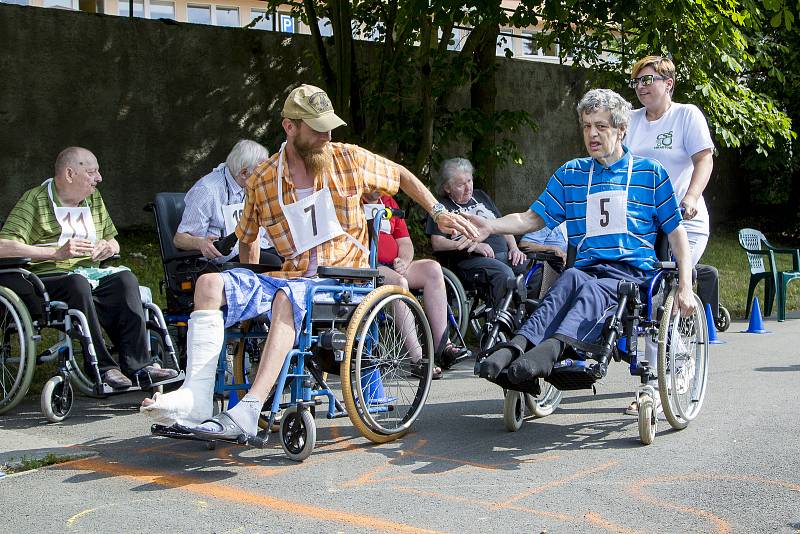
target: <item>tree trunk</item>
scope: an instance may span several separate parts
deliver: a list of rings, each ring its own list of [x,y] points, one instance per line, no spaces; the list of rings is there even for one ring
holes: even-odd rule
[[[495,197],[496,156],[495,152],[496,136],[493,121],[496,108],[496,98],[497,94],[495,68],[496,44],[499,33],[499,26],[495,23],[491,28],[487,28],[475,50],[474,56],[477,76],[472,83],[470,92],[472,109],[480,113],[485,126],[472,143],[472,155],[476,178],[476,186],[484,190],[491,196]]]

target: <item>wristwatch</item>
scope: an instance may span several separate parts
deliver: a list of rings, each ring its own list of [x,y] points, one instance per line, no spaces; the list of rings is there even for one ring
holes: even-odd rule
[[[439,216],[443,213],[448,212],[447,208],[441,203],[437,201],[431,208],[430,214],[434,222],[436,222]]]

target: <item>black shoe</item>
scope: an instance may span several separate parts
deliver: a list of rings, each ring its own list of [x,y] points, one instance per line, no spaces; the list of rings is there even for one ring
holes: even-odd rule
[[[114,389],[126,389],[132,387],[132,381],[128,378],[118,369],[112,368],[103,373],[101,378],[104,383]]]
[[[163,369],[154,365],[149,365],[136,372],[135,377],[139,386],[144,388],[160,382],[174,378],[178,376],[178,372],[172,369]]]
[[[448,344],[442,351],[440,355],[436,359],[436,363],[443,369],[449,369],[455,362],[470,356],[470,351],[465,348],[460,348],[452,344]]]

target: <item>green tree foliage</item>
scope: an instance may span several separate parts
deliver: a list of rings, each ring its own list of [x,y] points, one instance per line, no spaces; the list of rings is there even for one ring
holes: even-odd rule
[[[445,0],[409,0],[395,1],[373,0],[303,0],[292,5],[295,14],[310,26],[315,46],[315,58],[325,84],[337,110],[350,125],[350,139],[401,161],[420,176],[429,178],[431,164],[437,163],[442,145],[459,142],[469,146],[483,187],[492,190],[495,168],[508,162],[521,163],[524,158],[513,142],[518,130],[536,127],[525,110],[496,110],[495,53],[499,29],[515,23],[527,25],[521,16],[502,9],[500,0],[471,0],[465,3]],[[356,38],[374,41],[371,45],[353,46]],[[323,37],[319,24],[332,30],[332,37]],[[271,0],[267,4],[273,8],[286,3]]]

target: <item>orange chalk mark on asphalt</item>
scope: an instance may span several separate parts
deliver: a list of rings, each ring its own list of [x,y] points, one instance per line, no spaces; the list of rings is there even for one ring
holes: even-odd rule
[[[732,530],[730,524],[725,520],[709,511],[660,499],[646,494],[643,491],[645,487],[674,482],[699,481],[744,482],[752,482],[779,487],[794,491],[800,491],[800,484],[793,483],[780,480],[748,475],[685,475],[665,477],[658,477],[637,482],[628,488],[629,493],[644,502],[666,509],[672,509],[699,517],[707,520],[716,526],[715,534],[729,534]]]
[[[596,526],[607,530],[611,532],[615,532],[621,534],[645,534],[646,531],[641,531],[621,526],[611,522],[594,512],[587,512],[584,517],[589,523]]]
[[[415,494],[420,496],[441,499],[446,501],[457,502],[464,504],[468,504],[491,510],[497,508],[496,503],[483,501],[478,499],[445,494],[406,487],[396,487],[397,490],[406,493]],[[505,508],[509,510],[525,512],[535,515],[563,521],[581,521],[580,517],[561,513],[538,510],[526,507],[516,506],[511,505]]]
[[[504,500],[504,502],[497,505],[498,508],[506,508],[508,503],[515,502],[528,497],[568,483],[575,480],[606,470],[618,463],[617,461],[609,461],[609,462],[587,469],[576,472],[570,475],[541,485],[529,490],[527,490]]]
[[[376,517],[346,512],[289,501],[266,495],[257,494],[219,483],[204,482],[194,477],[178,474],[168,474],[150,471],[123,464],[111,464],[92,459],[71,461],[69,467],[81,470],[88,470],[132,479],[142,482],[179,489],[206,496],[239,504],[248,504],[294,515],[299,515],[324,521],[342,523],[374,530],[410,533],[435,533],[436,531],[421,528]],[[63,463],[56,467],[63,470]]]

